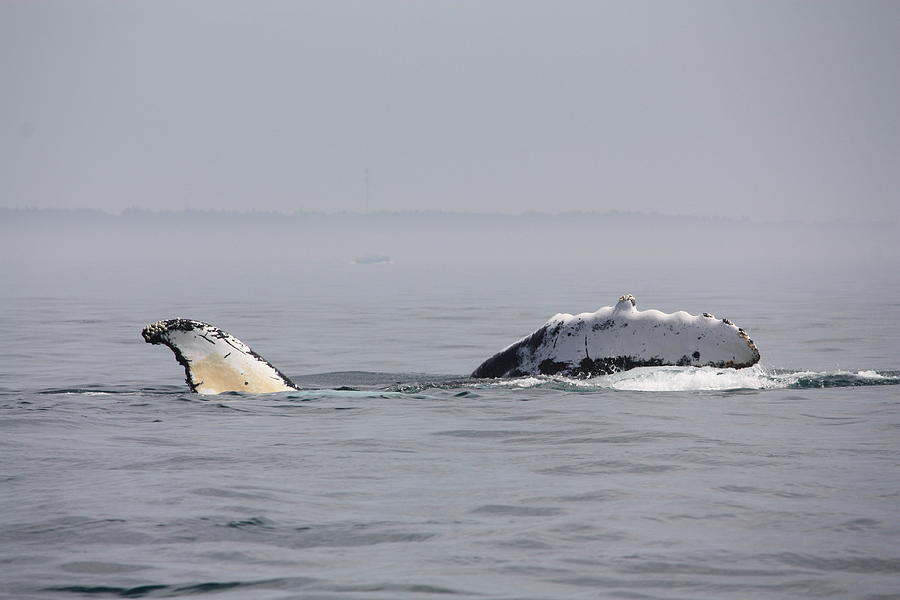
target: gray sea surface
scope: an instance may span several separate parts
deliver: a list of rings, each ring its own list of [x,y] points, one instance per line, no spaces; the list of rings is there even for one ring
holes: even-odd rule
[[[108,265],[16,275],[0,293],[3,356],[0,384],[0,596],[12,598],[137,598],[382,599],[415,598],[566,599],[900,598],[900,282],[891,272],[770,269],[751,273],[725,269],[607,268],[588,261],[557,268],[507,265],[303,263],[277,272],[229,271],[224,258],[218,269],[182,264],[148,274]],[[762,364],[749,370],[650,368],[586,380],[541,377],[489,381],[466,377],[484,358],[537,328],[554,313],[591,311],[634,293],[640,309],[710,311],[747,329],[762,352]],[[149,322],[176,316],[215,323],[249,344],[304,389],[281,394],[203,396],[187,392],[182,370],[167,349],[143,343],[139,330]]]

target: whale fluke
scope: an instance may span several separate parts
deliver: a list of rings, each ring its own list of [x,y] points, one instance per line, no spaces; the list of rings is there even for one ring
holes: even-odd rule
[[[238,391],[252,393],[266,393],[293,390],[297,387],[283,374],[248,346],[236,338],[216,327],[202,322],[188,319],[170,319],[147,325],[141,332],[146,343],[167,345],[173,352],[177,360],[185,369],[187,383],[192,391],[204,394],[216,394],[228,391]]]
[[[625,294],[614,307],[604,307],[594,312],[575,315],[557,314],[532,334],[512,344],[485,361],[472,373],[472,377],[483,378],[512,377],[539,374],[589,377],[645,366],[704,366],[742,368],[754,365],[759,361],[760,355],[754,343],[745,332],[726,319],[718,319],[708,313],[698,316],[681,311],[669,314],[656,310],[637,311],[635,297]]]

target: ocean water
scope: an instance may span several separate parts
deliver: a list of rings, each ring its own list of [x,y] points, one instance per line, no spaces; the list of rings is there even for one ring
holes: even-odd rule
[[[493,599],[900,598],[900,283],[891,273],[768,269],[753,273],[702,269],[617,270],[586,264],[554,269],[504,265],[350,264],[343,262],[264,271],[197,270],[186,264],[142,274],[112,265],[17,275],[0,294],[3,365],[0,374],[0,595],[11,598],[216,598],[305,599],[488,598]],[[642,369],[588,380],[538,377],[489,381],[465,377],[487,356],[538,327],[555,312],[581,312],[612,304],[623,293],[635,293],[639,307],[725,315],[748,331],[761,349],[762,365],[742,371],[681,368]],[[180,316],[212,322],[245,341],[303,387],[301,391],[270,395],[201,396],[187,392],[182,370],[167,349],[144,344],[139,333],[145,323]]]

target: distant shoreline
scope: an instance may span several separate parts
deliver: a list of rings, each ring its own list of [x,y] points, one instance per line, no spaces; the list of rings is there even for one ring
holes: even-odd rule
[[[201,210],[197,209],[171,210],[152,210],[140,208],[129,208],[117,213],[100,209],[82,208],[0,207],[0,222],[7,223],[14,220],[25,221],[53,221],[60,218],[101,222],[155,221],[166,220],[245,223],[252,222],[291,222],[388,221],[445,222],[476,221],[482,223],[494,221],[541,222],[551,221],[557,223],[595,221],[631,223],[669,223],[673,224],[710,223],[741,225],[831,225],[896,226],[900,223],[882,220],[809,220],[758,218],[738,218],[723,216],[611,210],[607,211],[570,211],[548,212],[529,211],[515,212],[492,212],[412,210],[360,212],[348,211],[328,212],[299,210],[290,212],[276,211]]]

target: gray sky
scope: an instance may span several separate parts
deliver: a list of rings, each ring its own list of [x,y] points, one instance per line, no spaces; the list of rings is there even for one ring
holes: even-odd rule
[[[633,210],[775,219],[898,219],[900,189],[900,1],[661,2],[395,1],[249,2],[207,1],[54,2],[5,0],[0,13],[0,206],[123,208],[352,211],[422,209],[489,211]],[[372,180],[366,203],[365,170]]]

